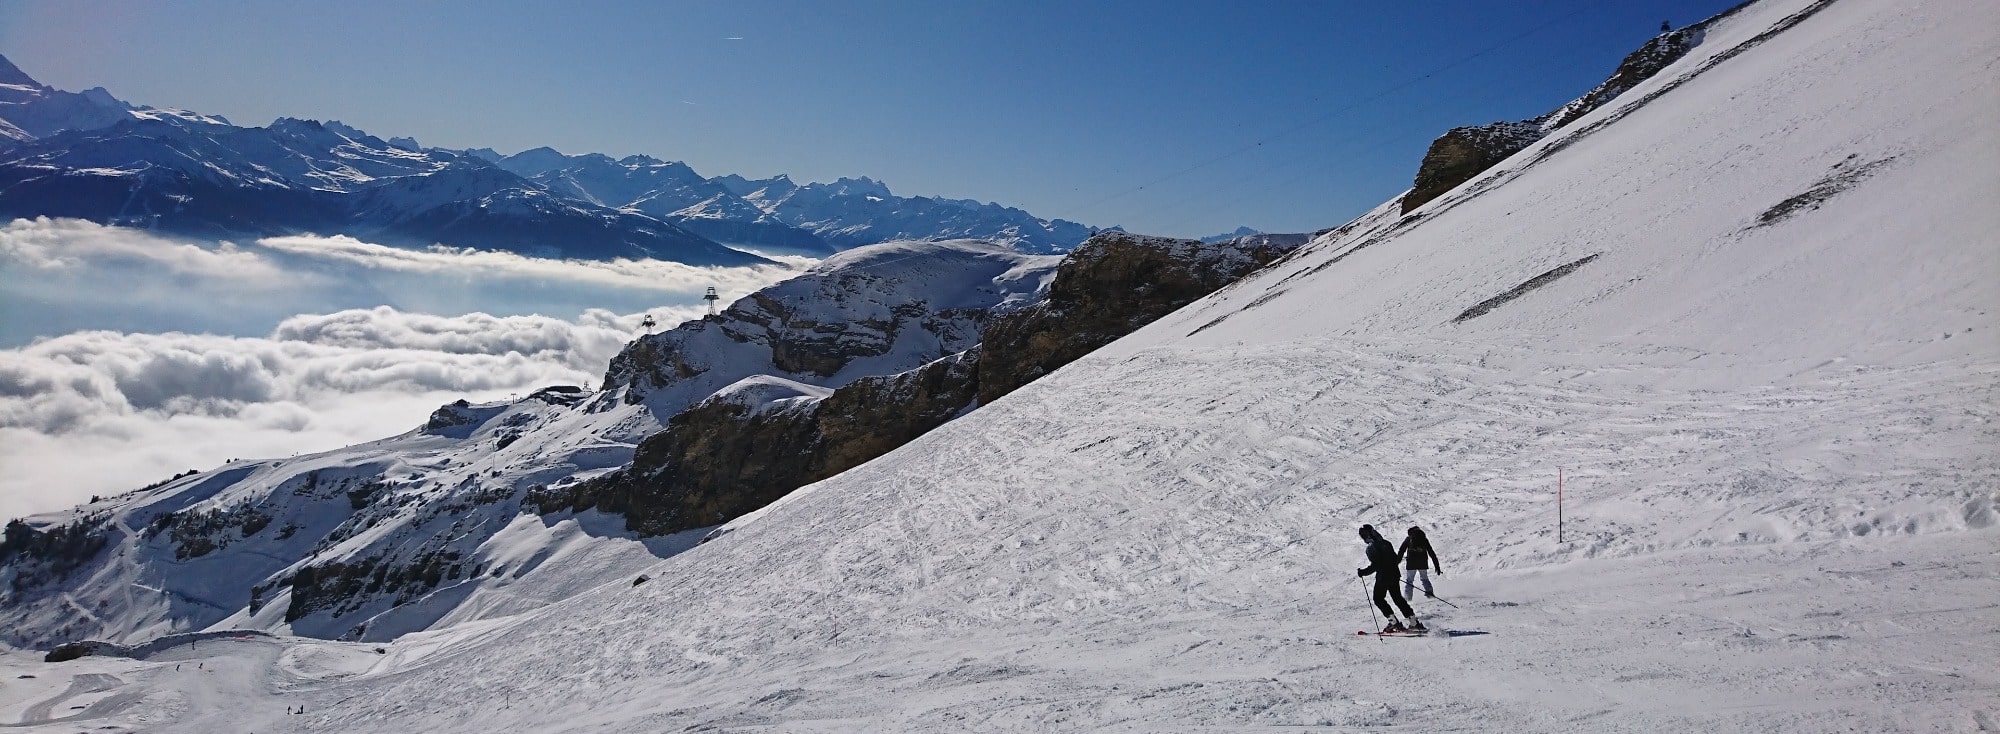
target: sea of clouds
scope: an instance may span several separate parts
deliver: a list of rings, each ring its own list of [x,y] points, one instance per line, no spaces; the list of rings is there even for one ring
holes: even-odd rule
[[[342,237],[281,237],[246,243],[191,242],[73,220],[15,220],[0,231],[0,311],[5,313],[0,358],[0,518],[57,510],[99,495],[119,494],[189,469],[208,469],[228,460],[288,456],[383,438],[412,429],[439,405],[457,399],[492,400],[558,383],[596,388],[608,360],[641,331],[648,314],[664,328],[705,312],[700,293],[713,286],[729,300],[796,273],[809,260],[754,268],[703,268],[657,261],[571,262],[445,247],[405,251]]]

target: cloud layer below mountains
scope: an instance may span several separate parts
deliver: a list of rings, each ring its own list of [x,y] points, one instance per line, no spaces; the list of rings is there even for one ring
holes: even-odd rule
[[[0,518],[60,509],[81,501],[139,487],[191,468],[210,468],[232,458],[263,458],[322,450],[394,435],[415,427],[438,405],[461,398],[486,401],[556,383],[597,387],[607,361],[638,332],[647,313],[667,326],[704,312],[697,295],[711,285],[730,299],[797,272],[790,268],[695,268],[674,263],[557,261],[443,248],[406,252],[346,238],[276,237],[245,245],[182,242],[73,220],[18,220],[0,229],[0,304],[7,312],[6,349],[0,351],[0,490]]]
[[[661,261],[589,261],[531,258],[507,252],[470,250],[438,246],[424,250],[397,249],[345,237],[294,236],[266,238],[246,243],[187,241],[77,220],[19,219],[0,227],[0,307],[8,316],[0,325],[0,347],[20,346],[35,338],[100,328],[128,332],[202,332],[243,336],[262,335],[289,316],[388,305],[402,311],[434,314],[575,315],[596,307],[623,314],[680,305],[684,314],[702,305],[701,294],[713,286],[726,302],[798,272],[812,260],[778,258],[784,265],[734,268],[700,267]]]

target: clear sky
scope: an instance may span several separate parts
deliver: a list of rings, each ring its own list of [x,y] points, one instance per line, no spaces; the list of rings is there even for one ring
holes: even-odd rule
[[[430,146],[495,148],[506,154],[545,144],[567,153],[645,154],[686,161],[702,174],[789,175],[800,181],[867,175],[903,194],[973,198],[1018,206],[1039,215],[1159,234],[1201,237],[1245,225],[1268,231],[1304,231],[1338,225],[1407,187],[1427,142],[1451,126],[1531,117],[1589,90],[1666,21],[1683,26],[1723,10],[1737,0],[1427,0],[1405,3],[1315,2],[1046,2],[1041,0],[892,2],[635,1],[631,2],[385,2],[0,0],[0,51],[41,82],[71,91],[101,85],[127,101],[224,115],[239,125],[262,125],[279,116],[337,119],[383,137],[409,135]]]

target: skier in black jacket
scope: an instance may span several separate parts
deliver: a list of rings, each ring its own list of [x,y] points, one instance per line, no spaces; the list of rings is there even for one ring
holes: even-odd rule
[[[1372,600],[1389,621],[1383,632],[1426,631],[1411,607],[1397,588],[1397,572],[1400,559],[1396,549],[1370,525],[1363,525],[1359,531],[1360,538],[1367,544],[1367,559],[1371,565],[1357,570],[1357,575],[1363,577],[1372,573],[1376,576]],[[1410,623],[1406,626],[1399,620],[1389,602],[1391,598]]]
[[[1427,537],[1419,527],[1411,526],[1405,540],[1397,550],[1405,564],[1403,595],[1414,598],[1416,580],[1421,579],[1425,596],[1435,597],[1428,570],[1435,568],[1440,578],[1444,575],[1441,563],[1428,541]]]

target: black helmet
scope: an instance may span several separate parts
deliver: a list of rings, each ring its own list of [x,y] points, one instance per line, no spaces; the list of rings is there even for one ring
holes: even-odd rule
[[[1359,534],[1362,539],[1372,540],[1380,536],[1378,532],[1373,528],[1371,524],[1364,524],[1359,530]]]

